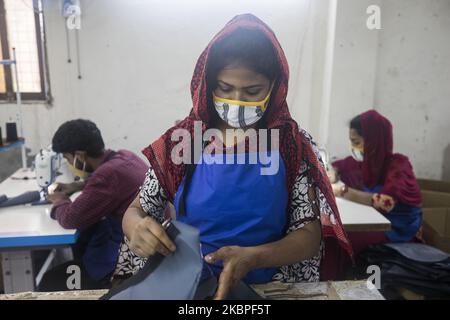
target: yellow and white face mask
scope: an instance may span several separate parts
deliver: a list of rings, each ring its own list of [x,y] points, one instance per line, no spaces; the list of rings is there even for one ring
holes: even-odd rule
[[[270,98],[271,93],[270,91],[264,100],[256,102],[250,102],[235,100],[231,100],[225,99],[218,97],[213,94],[213,99],[216,110],[222,120],[228,123],[231,127],[238,128],[243,128],[251,125],[255,123],[261,119],[268,106]]]
[[[364,155],[363,148],[362,148],[351,146],[351,154],[354,159],[358,162],[363,162],[364,158]]]
[[[86,171],[86,162],[83,162],[83,167],[81,170],[77,168],[76,167],[76,162],[77,158],[76,154],[74,158],[72,164],[68,163],[68,167],[70,172],[71,172],[74,177],[78,177],[84,180],[85,180],[89,177],[90,173]]]

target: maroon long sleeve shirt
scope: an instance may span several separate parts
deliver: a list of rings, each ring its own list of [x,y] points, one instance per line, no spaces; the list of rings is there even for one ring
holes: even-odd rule
[[[67,229],[85,229],[99,221],[105,216],[110,215],[116,218],[122,219],[124,213],[137,194],[145,178],[145,174],[148,168],[144,161],[130,151],[121,150],[114,154],[110,154],[114,151],[106,150],[104,157],[104,161],[93,173],[87,180],[82,192],[73,202],[69,199],[57,201],[52,208],[51,217],[57,220],[61,226]]]

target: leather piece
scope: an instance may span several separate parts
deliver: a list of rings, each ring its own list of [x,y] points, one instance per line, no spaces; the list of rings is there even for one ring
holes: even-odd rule
[[[33,203],[40,200],[40,195],[39,191],[28,191],[14,197],[4,199],[4,197],[2,197],[3,202],[0,202],[0,208],[13,206],[27,204]]]
[[[447,254],[433,247],[418,243],[389,243],[391,244],[376,245],[372,246],[360,255],[362,271],[369,265],[379,265],[381,272],[381,283],[382,289],[401,288],[405,288],[417,293],[425,295],[431,298],[448,298],[450,295],[450,256]]]
[[[449,259],[450,255],[436,248],[422,244],[418,243],[390,243],[385,245],[394,250],[406,258],[414,261],[421,262],[426,262],[430,263],[443,261]]]
[[[203,261],[200,251],[199,233],[198,230],[190,226],[173,220],[171,224],[168,228],[167,232],[177,246],[177,250],[169,256],[165,257],[160,254],[156,254],[148,259],[143,269],[133,276],[125,281],[118,287],[113,289],[101,299],[120,300],[190,300],[194,298],[201,276]]]

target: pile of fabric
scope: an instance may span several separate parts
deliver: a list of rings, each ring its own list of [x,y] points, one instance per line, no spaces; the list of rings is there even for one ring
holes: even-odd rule
[[[372,246],[360,255],[359,266],[366,268],[371,265],[378,265],[381,270],[381,277],[380,282],[382,291],[389,292],[402,288],[407,289],[428,298],[450,299],[450,255],[433,247],[418,243],[392,243]]]

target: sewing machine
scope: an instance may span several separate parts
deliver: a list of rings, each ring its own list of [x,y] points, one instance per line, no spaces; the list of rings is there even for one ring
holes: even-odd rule
[[[50,148],[46,148],[40,150],[35,157],[35,170],[37,183],[40,189],[41,200],[40,201],[45,203],[48,202],[49,186],[53,184],[55,180],[58,175],[58,170],[61,166],[62,155],[54,152]]]

